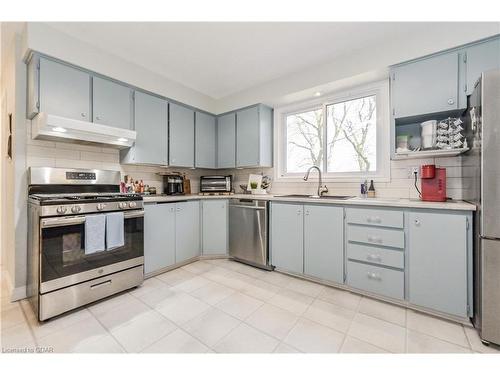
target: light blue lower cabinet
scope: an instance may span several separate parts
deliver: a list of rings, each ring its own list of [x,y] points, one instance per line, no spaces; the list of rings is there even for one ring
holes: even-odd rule
[[[228,251],[228,200],[215,199],[213,200],[206,200],[201,202],[202,208],[202,255],[226,255]]]
[[[272,265],[280,269],[298,274],[302,274],[304,270],[303,258],[304,254],[303,249],[303,205],[299,204],[272,203],[271,208],[271,259]]]
[[[408,246],[409,262],[409,301],[413,304],[450,314],[463,317],[468,316],[468,302],[470,305],[471,298],[468,294],[472,276],[470,270],[471,252],[468,246],[469,227],[468,222],[468,214],[460,213],[427,212],[409,212],[409,242]]]
[[[176,228],[175,245],[176,263],[180,263],[198,256],[200,255],[200,201],[189,201],[187,202],[180,202],[176,203]]]
[[[304,274],[321,279],[338,283],[343,283],[344,267],[344,260],[343,253],[344,241],[343,208],[339,207],[312,205],[304,205]]]
[[[144,205],[144,259],[145,274],[150,274],[175,264],[175,204],[152,203]]]
[[[403,300],[404,298],[404,271],[381,267],[349,260],[347,263],[347,284],[352,287],[391,298]]]

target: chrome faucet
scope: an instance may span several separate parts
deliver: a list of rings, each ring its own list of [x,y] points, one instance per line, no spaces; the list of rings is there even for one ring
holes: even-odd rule
[[[303,179],[306,181],[308,180],[310,172],[312,169],[316,169],[318,171],[319,175],[319,180],[318,184],[317,195],[312,195],[311,198],[320,198],[323,194],[328,192],[328,189],[326,185],[322,186],[322,173],[318,166],[312,166],[307,170],[306,174]]]

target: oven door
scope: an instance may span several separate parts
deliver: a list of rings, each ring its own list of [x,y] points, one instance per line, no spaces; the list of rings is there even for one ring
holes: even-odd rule
[[[124,211],[124,246],[90,254],[85,254],[85,215],[60,217],[42,218],[40,222],[40,293],[44,293],[102,276],[143,264],[144,247],[143,243],[144,223],[144,210]]]

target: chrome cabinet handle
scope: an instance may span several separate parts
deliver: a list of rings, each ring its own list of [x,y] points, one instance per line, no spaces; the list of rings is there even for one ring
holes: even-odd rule
[[[367,272],[367,276],[369,279],[376,280],[381,280],[381,276],[380,275],[373,272]]]
[[[86,117],[86,113],[84,112],[83,112],[80,114],[82,115],[80,116],[85,118]]]
[[[367,240],[369,241],[367,242],[376,243],[381,243],[383,242],[382,239],[374,236],[368,236]]]
[[[381,218],[379,217],[367,217],[367,219],[366,219],[368,223],[381,223]]]
[[[454,99],[453,98],[449,98],[447,102],[449,105],[453,105],[454,103]]]
[[[417,219],[416,218],[414,222],[416,226],[420,226],[420,221]]]
[[[101,120],[101,117],[100,116],[96,116],[96,120]]]
[[[306,210],[305,215],[309,215],[310,213],[311,212],[307,211]]]
[[[376,262],[381,262],[382,260],[381,256],[377,254],[370,254],[366,256],[367,260],[378,261]]]
[[[301,210],[297,210],[297,215],[301,215],[302,213],[302,211]]]

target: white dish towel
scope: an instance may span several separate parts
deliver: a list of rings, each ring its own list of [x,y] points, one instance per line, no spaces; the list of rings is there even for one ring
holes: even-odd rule
[[[105,250],[105,235],[106,219],[105,215],[89,215],[85,217],[85,254],[88,255],[97,252]]]
[[[115,212],[106,214],[106,249],[108,250],[124,246],[124,212]]]

